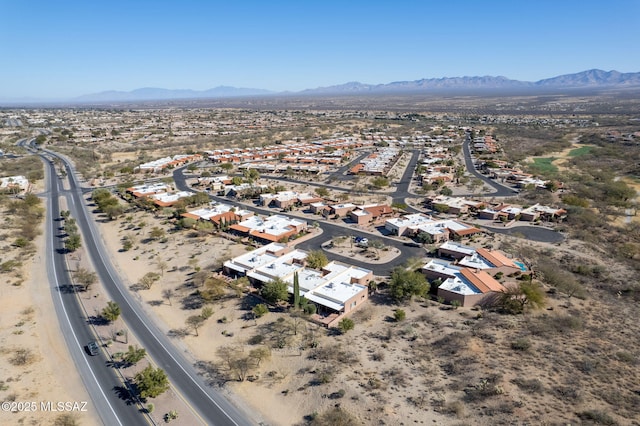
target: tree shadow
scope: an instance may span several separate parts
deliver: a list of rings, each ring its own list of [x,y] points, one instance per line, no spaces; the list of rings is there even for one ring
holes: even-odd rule
[[[181,301],[182,309],[187,310],[194,310],[201,309],[204,303],[200,294],[196,291],[183,298]]]
[[[395,306],[397,305],[396,301],[392,299],[392,298],[385,294],[380,292],[372,293],[369,297],[369,301],[374,304],[376,305],[387,306]]]
[[[172,329],[168,331],[167,335],[168,337],[177,338],[181,339],[189,335],[189,332],[187,328],[175,328],[177,329]]]
[[[64,294],[71,294],[84,291],[83,287],[79,285],[68,284],[66,285],[61,285],[57,287],[58,291]]]
[[[212,386],[223,387],[229,380],[226,374],[221,370],[219,366],[210,361],[198,361],[193,365],[196,369],[204,379],[207,385]]]
[[[119,361],[113,360],[109,360],[104,364],[108,367],[116,369],[125,368],[131,365],[122,360],[117,360]]]
[[[99,315],[93,315],[95,316],[90,316],[87,318],[87,322],[91,325],[99,326],[108,325],[109,323],[110,322],[103,317]]]
[[[125,386],[116,386],[112,389],[115,391],[117,397],[124,401],[128,405],[135,405],[137,402],[134,392],[136,391],[130,388],[133,387],[130,381],[127,380],[125,383]]]
[[[149,305],[155,307],[160,306],[164,304],[164,301],[162,300],[152,300],[148,302]]]
[[[132,284],[129,288],[131,291],[136,292],[143,290],[146,290],[146,288],[142,285],[138,283],[134,283],[136,284]]]

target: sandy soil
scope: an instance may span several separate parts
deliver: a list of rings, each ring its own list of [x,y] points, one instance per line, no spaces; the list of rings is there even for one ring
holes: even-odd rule
[[[23,265],[22,272],[24,282],[19,286],[10,285],[6,282],[0,286],[0,366],[1,387],[0,396],[1,401],[36,402],[36,412],[12,412],[0,411],[0,424],[51,424],[62,412],[43,411],[40,404],[50,402],[80,402],[87,401],[87,412],[72,413],[82,425],[98,424],[91,402],[80,377],[76,372],[60,329],[53,305],[49,282],[44,262],[46,257],[44,239],[42,234],[34,243],[38,250],[30,261]],[[32,361],[20,366],[13,365],[11,361],[17,349],[27,349],[31,351]],[[6,250],[2,257],[6,259]]]
[[[380,249],[368,248],[362,248],[357,246],[347,238],[341,238],[323,242],[322,247],[325,251],[354,259],[358,261],[374,264],[383,264],[391,261],[401,255],[401,251],[394,247],[388,247],[386,246]]]

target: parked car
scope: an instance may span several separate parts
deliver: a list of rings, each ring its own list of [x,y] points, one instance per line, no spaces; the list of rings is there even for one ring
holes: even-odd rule
[[[99,347],[97,343],[94,341],[92,341],[87,344],[87,349],[88,353],[92,356],[94,356],[98,355],[99,351]]]
[[[358,245],[363,246],[367,246],[368,244],[368,239],[363,237],[355,237],[355,243]]]

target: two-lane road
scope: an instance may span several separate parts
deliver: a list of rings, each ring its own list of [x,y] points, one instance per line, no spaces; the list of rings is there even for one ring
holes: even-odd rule
[[[102,350],[97,356],[89,356],[85,347],[89,341],[97,340],[87,321],[87,317],[71,285],[71,280],[64,254],[64,244],[61,235],[60,224],[57,220],[60,216],[59,198],[61,191],[60,182],[56,175],[54,166],[45,160],[49,195],[46,222],[46,258],[48,274],[50,278],[52,298],[61,329],[75,365],[92,400],[92,404],[89,404],[88,411],[93,418],[99,419],[106,425],[149,425],[148,421],[135,404],[129,404],[121,398],[123,382],[115,370],[107,366],[108,359]]]
[[[145,312],[125,287],[110,260],[109,254],[103,244],[96,226],[90,217],[74,172],[65,158],[47,150],[47,153],[60,159],[63,163],[69,179],[70,189],[69,193],[73,202],[70,207],[84,238],[84,244],[96,271],[109,295],[121,308],[121,317],[156,364],[166,372],[174,388],[180,393],[202,420],[204,424],[220,426],[234,426],[255,424],[248,415],[232,404],[218,392],[206,385],[188,359],[173,345],[171,341]]]

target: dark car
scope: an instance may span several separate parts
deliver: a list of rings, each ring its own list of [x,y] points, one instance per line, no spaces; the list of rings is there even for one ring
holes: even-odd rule
[[[405,242],[404,245],[410,247],[422,247],[422,244],[415,242]]]
[[[88,353],[92,356],[94,356],[98,355],[99,351],[99,347],[97,343],[94,341],[92,341],[87,344],[87,349]]]

